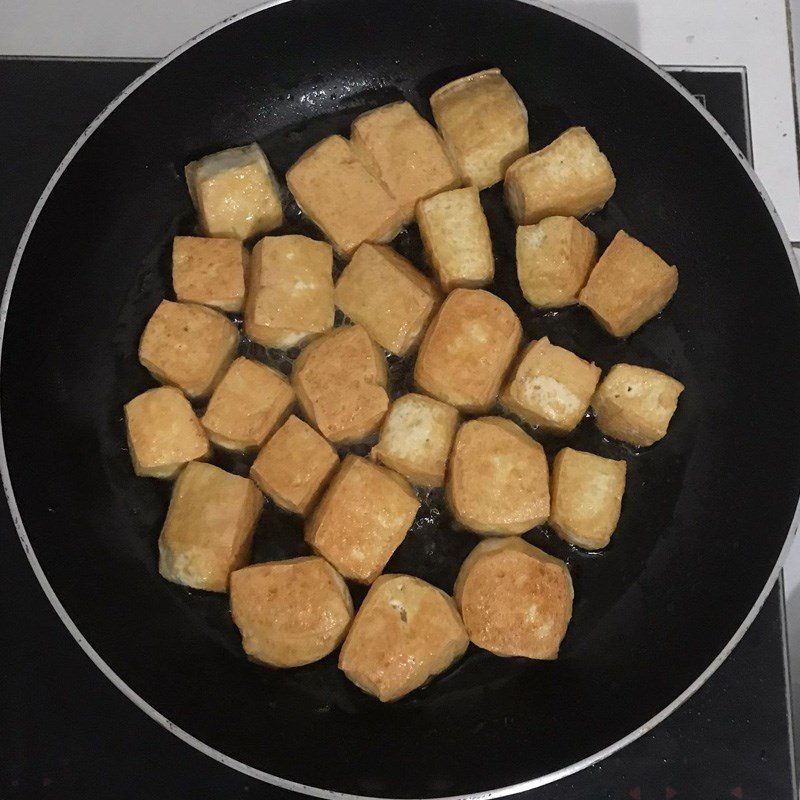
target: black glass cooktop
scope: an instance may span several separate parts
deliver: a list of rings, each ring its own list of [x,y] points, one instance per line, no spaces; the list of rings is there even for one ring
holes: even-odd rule
[[[22,551],[5,506],[1,506],[0,523],[0,799],[119,800],[136,797],[148,800],[260,798],[266,800],[289,800],[293,795],[245,777],[190,748],[140,711],[101,675],[67,632],[45,598]],[[787,692],[788,688],[782,590],[778,585],[739,646],[706,685],[666,721],[617,754],[579,774],[521,796],[529,800],[726,800],[788,800],[795,797]],[[5,279],[19,237],[40,192],[65,152],[92,118],[117,92],[150,64],[144,61],[0,59],[0,278]],[[746,154],[750,155],[746,73],[742,68],[714,69],[670,67],[670,71],[694,93],[723,124]]]

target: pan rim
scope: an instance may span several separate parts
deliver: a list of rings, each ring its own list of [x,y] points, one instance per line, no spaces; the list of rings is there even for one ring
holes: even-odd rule
[[[347,793],[308,785],[274,775],[239,761],[217,750],[176,725],[135,692],[103,659],[81,633],[58,598],[36,556],[16,502],[6,455],[2,411],[0,406],[0,475],[11,517],[23,550],[38,581],[48,600],[68,631],[101,673],[125,696],[151,718],[182,741],[215,760],[248,776],[278,787],[311,796],[336,800],[395,800],[391,798]],[[610,756],[651,730],[685,702],[712,676],[742,638],[761,609],[778,578],[800,523],[800,497],[777,562],[756,601],[732,637],[708,666],[682,693],[656,715],[630,733],[595,753],[560,769],[526,781],[476,793],[435,797],[428,800],[484,800],[516,794],[543,786],[574,774]],[[138,88],[169,63],[198,43],[222,29],[245,18],[291,0],[268,0],[228,17],[192,37],[156,63],[126,87],[95,117],[70,148],[47,183],[32,211],[14,255],[0,305],[0,371],[1,375],[7,317],[15,279],[27,244],[41,211],[57,183],[75,156],[103,121]],[[800,267],[782,222],[763,185],[745,156],[716,119],[676,80],[643,54],[603,28],[572,13],[555,7],[541,0],[514,0],[564,18],[602,37],[634,57],[685,98],[716,132],[738,159],[763,201],[783,242],[800,294]]]

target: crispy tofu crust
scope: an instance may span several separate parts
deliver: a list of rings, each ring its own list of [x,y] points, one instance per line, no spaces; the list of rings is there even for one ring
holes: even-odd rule
[[[336,451],[319,433],[297,417],[292,414],[263,447],[251,468],[250,475],[261,490],[283,509],[304,516],[308,514],[337,469],[339,461]]]
[[[469,640],[453,600],[439,589],[418,578],[406,575],[383,575],[375,581],[357,614],[340,654],[339,666],[351,681],[364,691],[375,696],[382,702],[396,700],[424,684],[432,677],[446,670],[465,653]]]
[[[520,534],[546,521],[550,510],[547,461],[542,446],[511,421],[500,417],[485,417],[465,422],[457,432],[451,455],[446,487],[446,500],[456,520],[466,528],[481,535],[506,536]]]
[[[228,473],[210,464],[191,462],[183,471],[174,485],[171,502],[159,540],[159,571],[162,577],[172,582],[198,589],[219,592],[227,591],[230,573],[248,563],[254,528],[263,506],[263,496],[249,479]]]
[[[411,263],[387,246],[364,243],[357,250],[337,281],[335,292],[335,303],[353,322],[363,326],[374,341],[393,354],[404,355],[417,345],[438,303],[439,293],[432,281],[416,269]]]
[[[353,605],[348,588],[336,571],[320,557],[312,556],[257,564],[234,572],[231,577],[231,607],[233,618],[242,635],[243,648],[252,661],[278,668],[297,667],[318,661],[334,651],[344,638],[353,616]]]
[[[237,327],[222,314],[204,306],[163,300],[147,323],[139,344],[139,361],[159,382],[178,387],[191,398],[201,398],[209,395],[217,385],[233,359],[239,339]]]
[[[580,304],[588,307],[598,322],[612,335],[621,338],[628,336],[650,319],[662,311],[677,290],[678,282],[678,269],[668,264],[652,250],[623,231],[619,231],[598,261],[579,297]]]
[[[480,189],[486,188],[502,180],[507,168],[528,151],[528,116],[524,104],[517,93],[497,68],[492,68],[460,78],[438,89],[430,98],[431,108],[452,160],[457,166],[464,182]]]
[[[414,372],[415,383],[423,392],[469,413],[480,413],[489,410],[497,398],[501,383],[518,348],[521,336],[521,324],[509,305],[495,295],[482,290],[457,289],[448,295],[429,327],[421,345]]]
[[[533,659],[551,660],[556,658],[572,614],[573,591],[571,578],[566,564],[519,538],[506,539],[490,539],[479,544],[469,555],[462,566],[455,585],[455,599],[471,641],[478,646],[500,656],[521,656]]]
[[[329,244],[298,235],[264,237],[256,244],[251,255],[244,325],[245,333],[254,341],[268,347],[288,349],[332,328],[334,320],[334,290],[332,274],[333,254]]]
[[[377,578],[393,553],[405,537],[414,520],[420,504],[408,483],[397,474],[362,458],[348,454],[316,509],[306,524],[305,539],[312,548],[336,567],[344,577],[361,583],[370,584]]]
[[[244,276],[247,263],[247,254],[240,241],[231,239],[178,236],[173,239],[172,262],[172,272],[173,288],[178,301],[206,305],[228,312],[237,312],[242,310],[245,294]]]

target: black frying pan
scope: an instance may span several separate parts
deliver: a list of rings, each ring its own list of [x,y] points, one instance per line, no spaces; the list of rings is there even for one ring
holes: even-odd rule
[[[717,667],[752,619],[776,575],[800,493],[800,307],[791,256],[772,209],[736,148],[683,91],[635,53],[557,13],[515,0],[426,0],[419,2],[294,0],[223,25],[153,70],[97,120],[56,173],[27,229],[4,298],[2,368],[3,477],[22,542],[51,601],[89,655],[133,701],[194,746],[259,778],[308,792],[411,797],[513,792],[552,780],[620,747],[666,716]],[[579,553],[542,528],[525,537],[569,563],[576,589],[575,614],[558,662],[536,663],[471,650],[458,668],[396,704],[383,707],[345,681],[332,657],[304,669],[281,672],[254,666],[243,656],[225,597],[184,590],[157,577],[156,540],[168,498],[168,486],[134,478],[125,445],[121,405],[153,382],[136,361],[136,345],[145,321],[169,288],[169,242],[196,225],[181,170],[197,155],[258,139],[280,175],[319,137],[346,129],[357,113],[404,96],[429,115],[428,94],[450,79],[487,66],[500,66],[530,109],[532,148],[542,146],[571,124],[586,124],[613,163],[619,187],[608,207],[588,220],[604,246],[621,226],[680,267],[680,290],[667,310],[622,344],[605,335],[582,308],[541,315],[525,307],[513,273],[513,228],[496,187],[482,194],[498,257],[495,290],[519,311],[527,338],[544,335],[605,367],[621,360],[661,368],[687,385],[666,440],[638,454],[602,438],[589,419],[566,442],[629,462],[628,491],[615,541],[602,555]],[[452,529],[444,513],[420,518],[388,569],[411,571],[448,590],[475,537]],[[305,553],[299,521],[268,507],[257,532],[256,560]],[[399,249],[421,265],[418,233],[412,228],[398,239]],[[290,203],[286,229],[319,235]],[[228,459],[226,467],[244,472],[246,463]],[[551,456],[557,443],[542,439]]]

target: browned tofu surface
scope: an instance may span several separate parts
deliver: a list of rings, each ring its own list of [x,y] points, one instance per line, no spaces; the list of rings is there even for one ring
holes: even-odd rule
[[[250,472],[251,477],[263,492],[279,506],[290,512],[306,515],[310,511],[339,465],[339,460],[336,451],[319,433],[293,414],[286,421],[265,444],[252,466]]]
[[[438,89],[430,98],[433,114],[451,157],[458,168],[465,183],[483,189],[501,181],[509,165],[528,152],[528,115],[520,97],[498,69],[492,68],[460,78]]]
[[[281,374],[261,363],[241,357],[234,361],[213,393],[206,411],[201,421],[211,442],[221,447],[233,450],[246,450],[260,447],[269,435],[277,428],[290,412],[295,400],[294,392],[289,383]]]
[[[516,237],[516,261],[518,278],[523,294],[528,302],[539,308],[559,308],[576,303],[580,292],[597,260],[597,239],[594,233],[573,217],[556,216],[545,218],[538,224],[518,227]]]
[[[404,222],[411,222],[417,201],[461,184],[458,172],[450,161],[438,132],[406,100],[382,106],[361,115],[353,122],[351,130],[351,145],[359,157],[397,200],[401,208]]]
[[[379,442],[372,448],[372,457],[404,476],[413,484],[425,487],[438,487],[444,484],[446,466],[459,419],[459,413],[454,407],[423,395],[411,393],[400,397],[392,404],[381,428]]]
[[[340,136],[330,136],[306,151],[287,173],[287,184],[302,210],[319,226],[340,254],[349,255],[364,241],[382,242],[392,240],[402,224],[403,212],[399,203],[357,157],[349,141]]]
[[[230,573],[248,563],[254,527],[263,506],[263,497],[250,479],[228,473],[210,464],[194,462],[188,464],[175,483],[168,512],[159,540],[159,571],[161,576],[172,582],[198,589],[220,592],[227,591]]]
[[[139,344],[139,360],[159,382],[179,387],[191,398],[201,398],[211,393],[232,361],[239,339],[237,327],[221,313],[200,305],[174,302],[163,300],[146,325]]]
[[[552,470],[550,525],[564,540],[584,549],[597,550],[607,546],[619,520],[626,479],[626,462],[604,458],[590,453],[564,448],[556,455]]]
[[[240,241],[222,238],[207,238],[187,236],[178,236],[173,240],[172,261],[172,281],[177,300],[211,306],[227,312],[237,312],[242,310],[245,294],[244,276],[246,268],[247,254]]]
[[[529,225],[551,216],[581,216],[602,207],[612,195],[617,184],[610,163],[588,131],[582,127],[571,127],[544,148],[521,158],[509,167],[505,176],[505,197],[510,213],[518,225]]]
[[[305,539],[317,553],[327,559],[346,578],[367,584],[372,583],[382,571],[392,554],[405,537],[414,520],[420,504],[411,488],[403,478],[389,470],[350,453],[346,458],[313,514],[306,524]]]
[[[439,589],[418,578],[406,575],[383,575],[374,582],[358,612],[340,653],[339,666],[353,683],[383,702],[396,700],[424,684],[432,677],[446,670],[465,653],[469,640],[453,600]]]
[[[432,282],[409,262],[388,246],[363,243],[357,250],[337,281],[335,292],[335,303],[353,322],[363,326],[374,341],[393,354],[404,355],[417,344],[438,302],[438,291]]]
[[[592,363],[582,359],[570,351],[552,344],[545,337],[531,343],[524,351],[521,358],[511,372],[509,380],[501,396],[502,404],[526,421],[554,433],[565,434],[573,430],[584,417],[602,371]]]
[[[580,303],[589,308],[596,319],[608,332],[620,339],[628,336],[650,319],[662,311],[674,294],[678,285],[678,269],[663,260],[652,250],[621,230],[599,259],[579,297]]]
[[[129,450],[136,475],[169,479],[174,478],[186,463],[198,459],[206,459],[210,454],[210,446],[205,433],[190,404],[180,391],[172,387],[159,387],[140,394],[125,405],[124,410]]]
[[[416,217],[427,260],[431,264],[444,291],[448,292],[458,287],[474,288],[486,285],[494,278],[494,260],[489,228],[481,203],[478,190],[472,186],[440,193],[417,204]]]
[[[680,382],[657,370],[626,364],[616,364],[609,372],[598,388],[591,402],[599,429],[608,436],[638,446],[648,446],[665,437],[670,422],[677,408],[678,398],[685,388]]]
[[[207,236],[244,239],[273,230],[283,224],[283,214],[280,190],[268,161],[258,144],[220,151],[188,164],[185,170],[187,183],[203,229]]]
[[[506,539],[490,539],[479,544],[469,555],[462,566],[455,585],[455,598],[471,641],[478,646],[500,656],[521,656],[533,659],[551,660],[556,658],[572,614],[573,589],[570,574],[564,563],[519,538]]]
[[[234,572],[231,577],[231,609],[234,621],[241,633],[243,648],[251,660],[274,667],[283,668],[303,666],[319,660],[335,650],[344,638],[353,616],[353,605],[347,586],[335,570],[321,558],[312,556],[257,564]]]
[[[415,384],[424,392],[465,412],[478,413],[487,411],[496,400],[502,381],[517,350],[521,336],[521,324],[509,305],[495,295],[482,290],[458,289],[449,294],[431,323],[424,338],[417,358],[414,375]]]
[[[264,237],[256,244],[251,255],[244,325],[245,333],[253,340],[267,347],[288,349],[332,328],[334,320],[333,280],[332,276],[333,254],[329,244],[298,235]]]
[[[501,417],[485,417],[465,422],[457,432],[451,454],[446,487],[447,502],[456,520],[467,529],[482,535],[506,536],[520,534],[546,521],[549,514],[548,466],[543,447],[512,422]]]
[[[388,408],[387,381],[387,369],[384,355],[371,340],[363,327],[355,325],[337,328],[313,341],[304,349],[294,364],[292,382],[304,415],[326,438],[335,443],[349,443],[359,441],[378,429]]]

